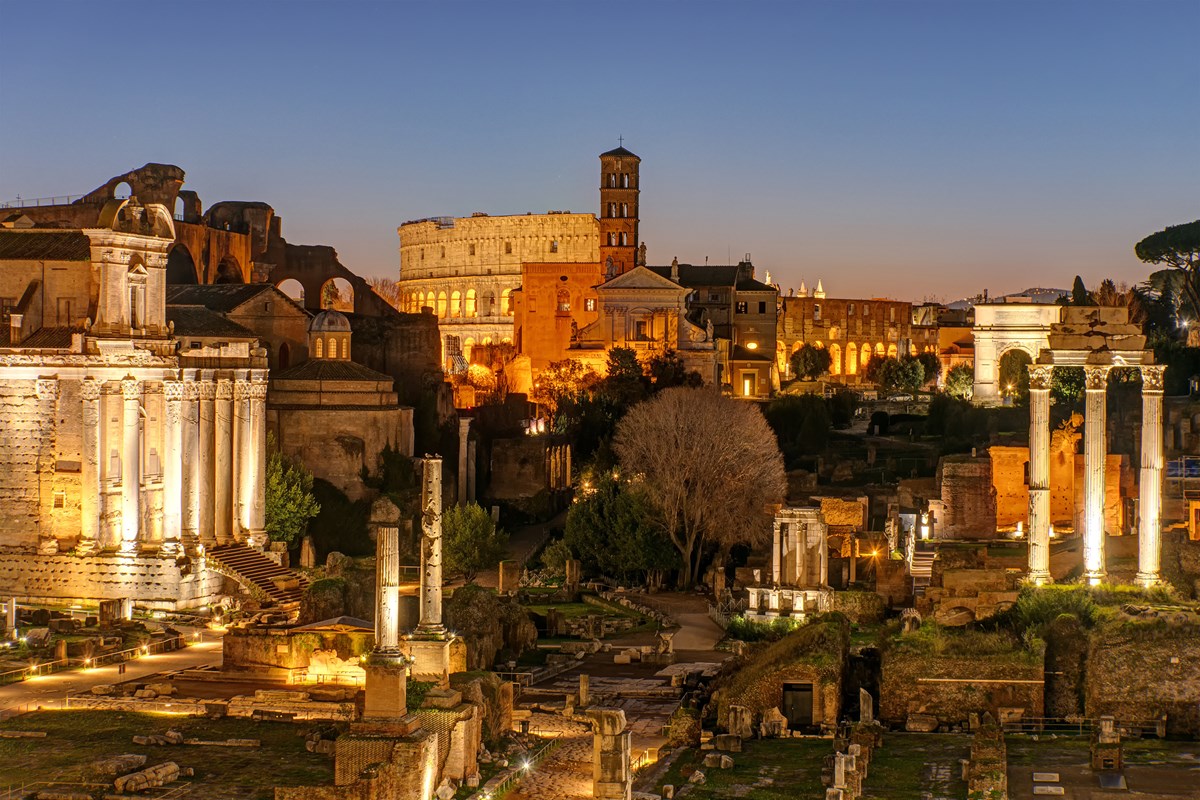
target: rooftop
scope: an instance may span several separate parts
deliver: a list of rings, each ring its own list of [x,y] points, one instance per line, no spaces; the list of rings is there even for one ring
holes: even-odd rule
[[[230,320],[221,314],[201,305],[187,305],[173,304],[166,307],[167,322],[173,323],[175,336],[227,337],[238,339],[257,339],[256,333]]]
[[[21,230],[3,229],[0,233],[0,260],[78,261],[91,261],[90,239],[80,230],[50,230],[28,229]]]

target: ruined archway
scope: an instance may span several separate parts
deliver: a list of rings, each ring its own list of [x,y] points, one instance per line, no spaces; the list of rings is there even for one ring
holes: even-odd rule
[[[240,284],[245,282],[242,270],[240,266],[234,258],[230,256],[225,256],[218,265],[212,282],[215,284]]]
[[[304,305],[305,293],[304,287],[302,283],[294,278],[290,278],[282,281],[276,287],[287,296],[302,306]]]
[[[178,243],[173,246],[168,255],[166,270],[166,280],[168,284],[197,284],[199,280],[195,262],[188,248],[183,243]]]
[[[113,186],[111,197],[114,199],[127,199],[133,195],[132,186],[126,181],[121,181]]]
[[[325,281],[322,285],[320,293],[320,308],[325,309],[332,309],[342,312],[354,312],[354,288],[350,282],[344,278],[335,277]]]

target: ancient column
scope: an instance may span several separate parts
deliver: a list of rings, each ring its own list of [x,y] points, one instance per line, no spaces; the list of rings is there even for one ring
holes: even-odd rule
[[[593,797],[599,800],[630,800],[633,781],[631,766],[631,732],[626,729],[626,719],[624,710],[611,708],[588,708],[587,713],[593,724]]]
[[[782,540],[782,525],[779,519],[777,518],[772,521],[772,585],[777,587],[781,584],[782,572],[783,552],[784,544]]]
[[[35,381],[35,392],[37,400],[37,415],[41,422],[38,430],[37,443],[36,472],[38,484],[37,495],[43,502],[52,498],[55,492],[56,452],[56,427],[54,423],[58,415],[59,383],[57,377],[42,377]],[[58,552],[58,540],[50,525],[40,525],[38,552],[44,554],[53,554]]]
[[[190,553],[199,541],[199,531],[201,484],[199,449],[199,401],[200,395],[196,369],[183,370],[184,376],[182,386],[180,458],[182,467],[181,508],[181,532],[184,543]]]
[[[225,544],[232,540],[233,517],[233,467],[232,456],[233,434],[233,385],[231,379],[222,377],[216,380],[214,424],[214,457],[213,461],[214,483],[213,508],[215,537],[218,543]]]
[[[215,373],[211,370],[203,370],[200,374],[198,411],[199,416],[198,463],[199,482],[198,515],[197,525],[201,544],[208,548],[216,543],[215,530],[215,507],[216,485],[214,469],[215,459],[215,443],[216,417],[215,398],[216,392]]]
[[[1105,576],[1104,541],[1104,517],[1106,462],[1106,393],[1109,365],[1084,367],[1086,377],[1084,495],[1084,560],[1085,574],[1090,584],[1096,584]]]
[[[1139,479],[1139,559],[1136,580],[1140,586],[1149,587],[1159,583],[1161,536],[1160,524],[1163,456],[1163,377],[1165,366],[1143,366],[1141,370],[1143,383],[1142,398],[1141,467]]]
[[[467,502],[476,502],[476,464],[477,442],[474,440],[469,440],[467,446]]]
[[[468,441],[471,419],[467,417],[459,417],[459,440],[457,482],[457,491],[458,505],[466,505],[468,496],[467,488],[467,465],[469,456]]]
[[[78,551],[81,555],[90,555],[100,550],[101,482],[100,460],[101,456],[101,420],[100,401],[103,382],[88,377],[81,382],[82,417],[81,504],[81,536]]]
[[[1028,580],[1038,586],[1052,581],[1049,567],[1050,485],[1050,420],[1049,397],[1052,381],[1053,367],[1049,365],[1029,365],[1030,385],[1029,482],[1029,501]]]
[[[122,535],[121,550],[127,553],[136,552],[140,518],[140,469],[141,465],[140,430],[140,402],[142,387],[138,380],[130,376],[121,382],[123,399],[121,475],[122,491]]]
[[[444,635],[442,619],[442,504],[441,457],[428,457],[422,458],[422,501],[421,576],[420,617],[416,633],[420,635]]]
[[[253,547],[266,547],[267,535],[265,529],[265,490],[267,447],[266,401],[267,393],[267,370],[252,370],[251,375],[251,385],[249,391],[250,432],[247,443],[248,451],[244,455],[246,466],[247,518],[246,522],[248,541]]]
[[[236,540],[243,541],[248,530],[249,490],[247,468],[247,456],[250,437],[249,400],[250,386],[248,370],[237,370],[233,380],[231,468],[233,522],[230,530]]]
[[[396,525],[379,526],[376,533],[377,601],[375,627],[375,653],[399,654],[399,618],[400,572],[399,529]]]
[[[182,481],[184,463],[182,459],[182,418],[183,382],[173,379],[163,380],[164,404],[164,419],[162,457],[162,469],[163,491],[162,497],[163,519],[163,540],[160,552],[164,555],[175,555],[179,553],[182,528]]]

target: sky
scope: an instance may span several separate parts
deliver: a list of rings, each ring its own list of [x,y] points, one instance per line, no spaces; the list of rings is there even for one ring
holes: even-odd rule
[[[829,296],[953,300],[989,289],[994,295],[1039,286],[1069,288],[1074,276],[1137,283],[1150,269],[1133,256],[1133,244],[1151,232],[1200,217],[1200,64],[1188,35],[1200,28],[1200,1],[982,2],[484,2],[83,2],[0,0],[0,200],[83,193],[147,161],[179,164],[206,206],[222,200],[260,200],[272,204],[291,243],[333,245],[345,265],[362,275],[398,276],[398,224],[419,217],[599,209],[599,153],[623,143],[642,158],[641,233],[652,263],[723,263],[749,255],[786,289],[821,279]]]

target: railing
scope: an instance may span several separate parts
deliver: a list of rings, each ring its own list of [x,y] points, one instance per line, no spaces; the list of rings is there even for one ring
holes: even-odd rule
[[[1050,732],[1063,734],[1088,735],[1099,726],[1099,720],[1092,718],[1067,718],[1023,717],[1019,719],[1006,721],[1002,726],[1003,730],[1010,733],[1037,733]],[[1158,719],[1131,721],[1114,720],[1114,728],[1124,736],[1155,736],[1159,738],[1166,738],[1166,716]]]
[[[135,659],[143,656],[181,649],[187,645],[187,638],[182,636],[178,638],[160,640],[136,647],[102,654],[98,656],[79,659],[61,659],[33,664],[27,667],[0,673],[0,685],[4,685],[51,674],[74,667],[80,669],[87,669]],[[192,641],[201,641],[202,635],[197,631],[193,636]]]
[[[80,195],[74,195],[58,196],[35,198],[22,198],[18,196],[15,200],[0,203],[0,208],[23,208],[32,207],[66,205],[82,199],[88,195],[82,194]]]
[[[519,767],[511,770],[498,782],[493,785],[489,780],[488,784],[469,796],[468,800],[501,800],[509,790],[513,788],[518,781],[523,778],[551,753],[561,743],[562,731],[557,731],[551,740],[542,746],[532,754],[524,759]]]

